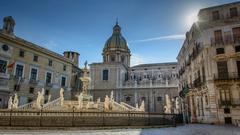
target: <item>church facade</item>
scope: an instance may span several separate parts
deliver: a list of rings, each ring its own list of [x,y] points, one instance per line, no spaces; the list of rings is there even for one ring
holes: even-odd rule
[[[90,77],[91,79],[89,88],[90,93],[95,101],[99,96],[103,102],[106,95],[110,95],[111,91],[113,91],[116,102],[124,102],[130,105],[135,106],[139,105],[144,99],[145,105],[145,110],[151,112],[163,112],[165,103],[165,95],[169,95],[173,101],[178,95],[177,86],[177,62],[163,63],[143,64],[130,67],[130,62],[131,52],[128,47],[126,39],[122,36],[121,32],[121,28],[117,22],[113,29],[113,33],[111,37],[106,41],[102,54],[103,58],[103,62],[99,63],[94,63],[90,64]]]

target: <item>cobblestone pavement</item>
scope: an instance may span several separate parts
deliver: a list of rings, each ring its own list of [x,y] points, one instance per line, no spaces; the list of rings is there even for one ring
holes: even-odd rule
[[[0,131],[0,134],[7,135],[13,134],[22,135],[22,134],[27,135],[35,134],[38,135],[69,135],[67,134],[76,135],[240,135],[240,128],[238,127],[222,125],[216,125],[196,124],[191,124],[189,125],[181,126],[165,128],[160,128],[140,129],[123,129],[103,130],[75,130],[71,131],[57,130],[48,130],[50,131],[44,130],[38,130],[40,131],[33,130],[29,131],[23,130],[14,130],[12,131],[8,130]]]

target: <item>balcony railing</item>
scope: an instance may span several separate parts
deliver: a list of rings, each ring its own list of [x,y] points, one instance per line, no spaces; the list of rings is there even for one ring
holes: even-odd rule
[[[239,44],[240,43],[240,39],[236,37],[240,37],[240,36],[236,35],[233,35],[235,36],[228,34],[230,35],[225,35],[221,37],[217,38],[211,38],[211,45],[214,46],[219,46],[231,44]]]
[[[5,86],[3,87],[8,86],[8,82],[10,82],[6,79],[4,79],[0,78],[0,86]]]
[[[214,78],[212,79],[217,80],[227,80],[240,79],[240,73],[236,72],[222,72],[224,73],[214,74]]]
[[[238,98],[232,98],[228,100],[219,100],[219,104],[220,108],[222,106],[240,106],[240,99]]]
[[[10,77],[10,75],[5,73],[0,73],[0,78],[3,79],[9,79]]]

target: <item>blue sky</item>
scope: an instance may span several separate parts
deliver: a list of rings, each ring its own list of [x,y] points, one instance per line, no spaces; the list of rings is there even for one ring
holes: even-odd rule
[[[4,19],[2,17],[12,15],[16,23],[15,30],[15,34],[20,37],[61,54],[65,51],[68,50],[76,51],[80,53],[80,64],[82,67],[86,59],[89,63],[102,61],[101,53],[105,43],[112,33],[112,28],[115,24],[117,18],[122,29],[122,33],[128,42],[132,54],[131,61],[132,65],[143,63],[155,63],[176,61],[176,57],[182,45],[186,31],[190,28],[188,16],[193,14],[196,15],[199,9],[202,8],[237,1],[235,0],[152,0],[37,0],[1,0],[0,9],[0,19]],[[2,27],[3,23],[0,23],[0,27]]]

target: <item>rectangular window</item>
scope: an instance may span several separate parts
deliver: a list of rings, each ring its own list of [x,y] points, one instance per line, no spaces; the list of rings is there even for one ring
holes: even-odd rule
[[[222,34],[222,30],[216,30],[215,32],[214,30],[215,43],[220,44],[223,42]]]
[[[240,76],[240,61],[236,61],[238,74],[238,79]]]
[[[38,71],[37,68],[31,68],[30,79],[31,80],[37,80]]]
[[[64,87],[66,86],[66,77],[62,76],[61,81],[61,86]]]
[[[6,71],[7,67],[7,61],[3,60],[0,60],[0,73],[6,73],[7,69]]]
[[[157,101],[162,101],[162,97],[157,97]]]
[[[240,27],[237,27],[232,29],[233,35],[234,43],[239,43],[240,41]]]
[[[15,74],[16,78],[22,78],[23,76],[23,70],[24,66],[19,64],[16,65]]]
[[[231,18],[239,16],[238,15],[237,7],[233,7],[235,8],[230,8],[230,16]]]
[[[35,55],[34,54],[33,61],[38,62],[38,57],[39,56]]]
[[[235,52],[240,52],[240,45],[236,46],[235,47]]]
[[[20,50],[19,52],[19,56],[22,57],[24,57],[24,50]]]
[[[45,91],[45,95],[49,95],[49,90],[47,88]]]
[[[227,61],[219,61],[221,62],[217,62],[218,76],[219,79],[228,79],[228,72]]]
[[[51,82],[52,77],[52,73],[48,72],[46,74],[46,84],[50,84]]]
[[[29,89],[29,93],[33,94],[34,92],[34,87],[30,87]]]
[[[222,103],[228,103],[226,102],[230,103],[230,91],[227,89],[223,89],[221,90],[220,91],[220,96]]]
[[[108,80],[108,70],[103,70],[103,80]]]
[[[63,65],[63,71],[66,71],[66,65]]]
[[[230,108],[224,108],[224,114],[230,114]]]
[[[131,101],[131,97],[127,96],[129,97],[126,97],[126,101],[129,102]]]
[[[213,11],[212,13],[212,17],[214,21],[217,20],[221,19],[220,18],[219,11]]]
[[[49,60],[48,62],[48,66],[52,66],[52,60]]]
[[[224,54],[225,53],[224,48],[217,48],[216,50],[216,54]]]

